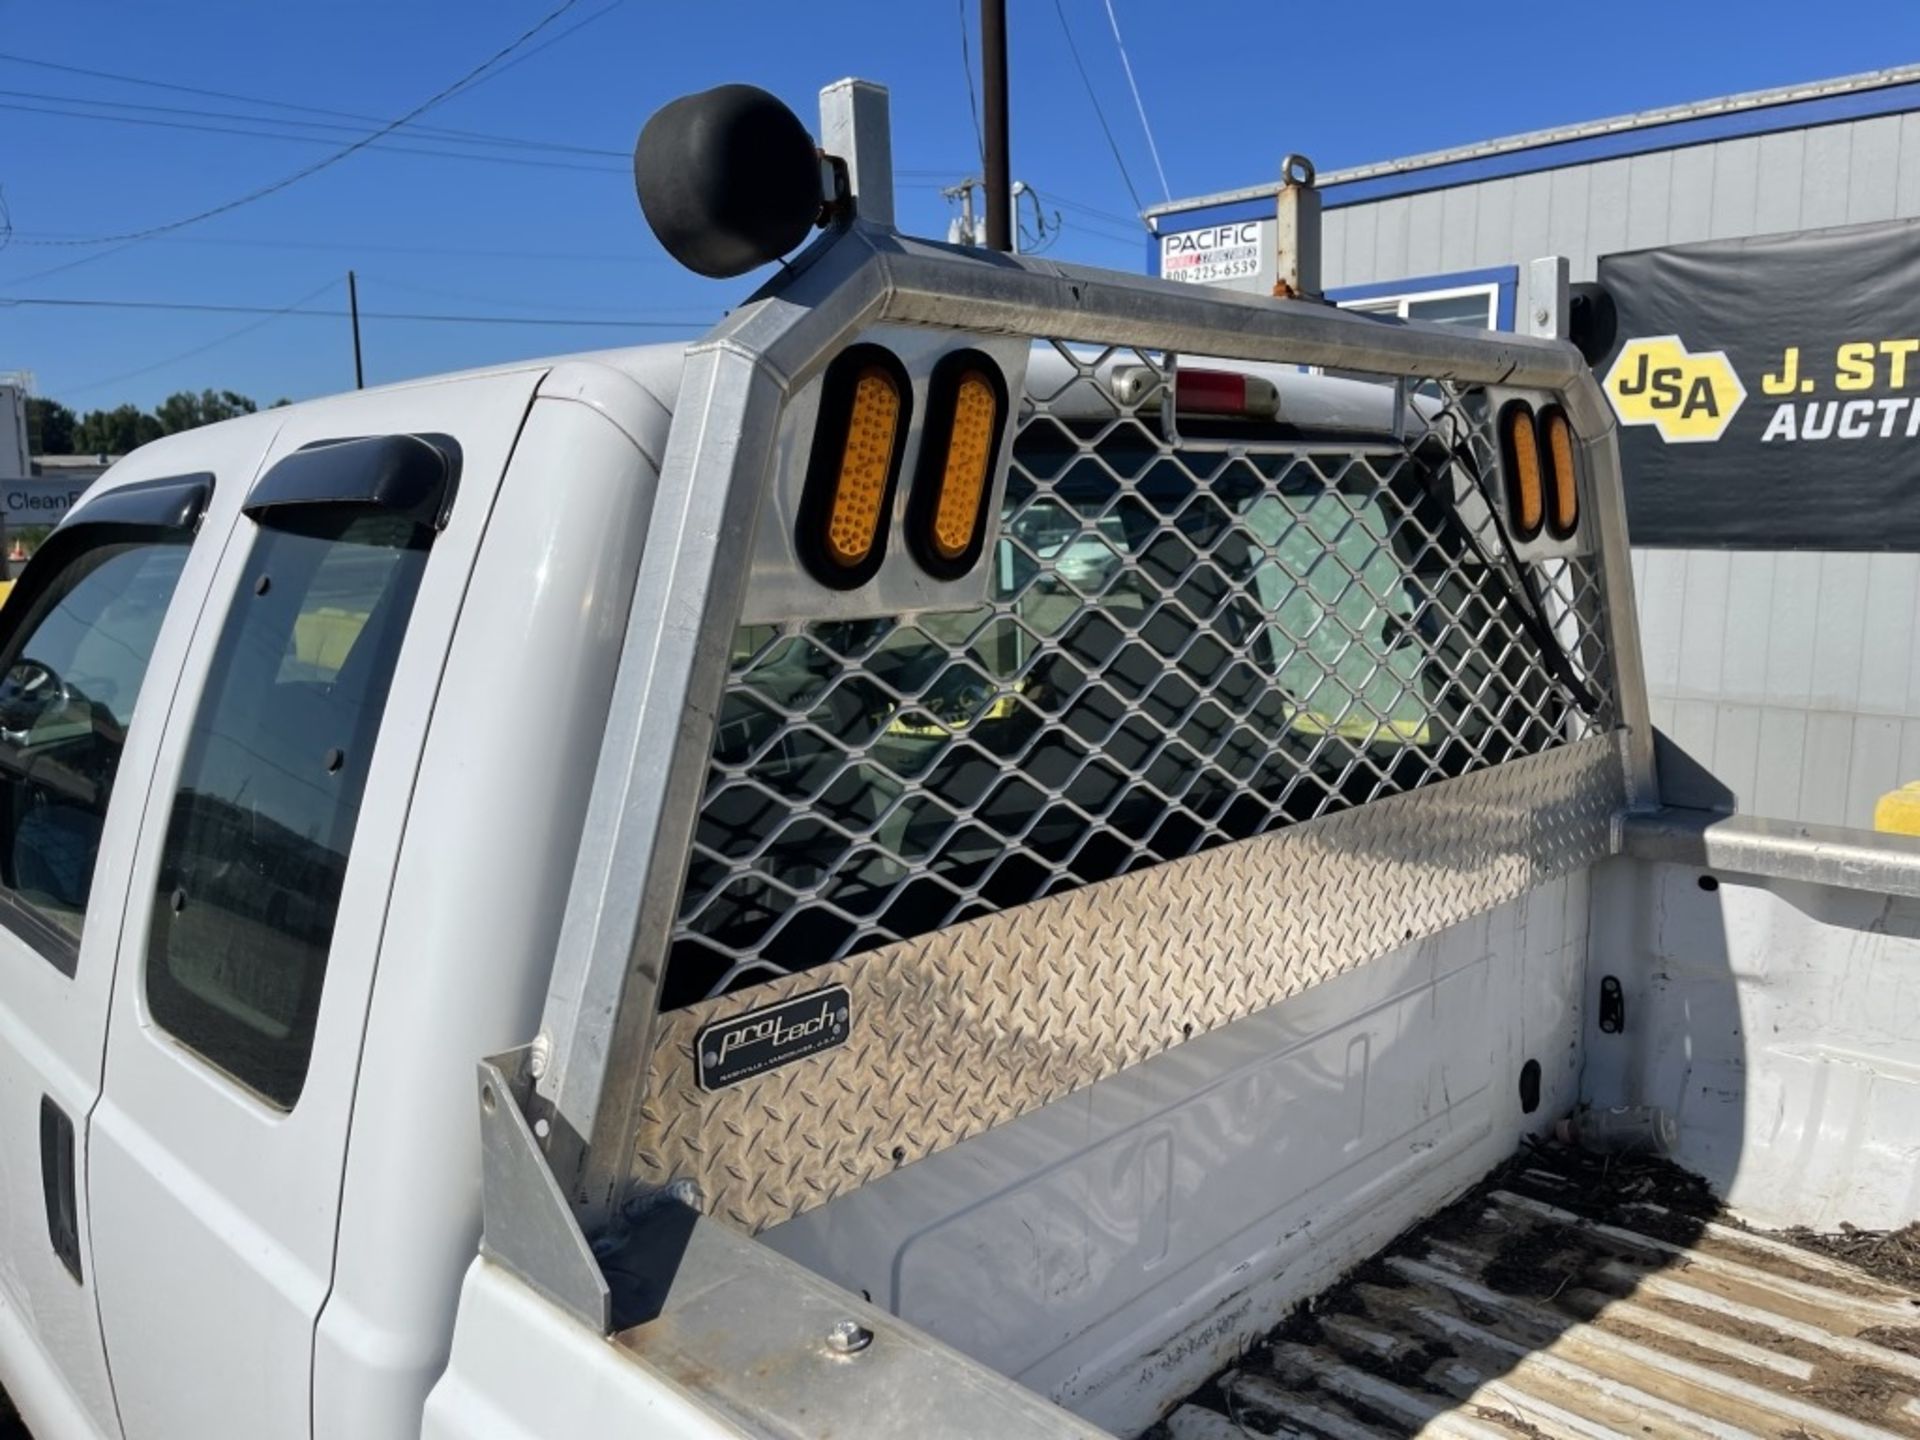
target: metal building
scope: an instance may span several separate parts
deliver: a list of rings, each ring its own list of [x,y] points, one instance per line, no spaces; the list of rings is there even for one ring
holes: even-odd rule
[[[1567,256],[1573,281],[1593,279],[1600,256],[1701,240],[1742,238],[1920,217],[1920,65],[1564,127],[1320,175],[1323,283],[1333,302],[1424,319],[1525,329],[1528,263],[1542,256]],[[1920,553],[1641,548],[1634,555],[1654,719],[1662,733],[1664,789],[1678,803],[1737,805],[1757,815],[1869,827],[1880,795],[1920,776]],[[1154,206],[1148,265],[1158,271],[1270,294],[1275,273],[1272,231],[1277,183]]]

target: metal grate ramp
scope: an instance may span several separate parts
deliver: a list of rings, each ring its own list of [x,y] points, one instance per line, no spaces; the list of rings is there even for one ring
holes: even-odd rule
[[[1415,1435],[1465,1440],[1643,1440],[1646,1436],[1710,1437],[1714,1440],[1874,1440],[1920,1436],[1920,1290],[1910,1272],[1882,1275],[1720,1219],[1703,1186],[1665,1165],[1615,1161],[1612,1167],[1555,1149],[1518,1159],[1289,1320],[1150,1431],[1151,1440],[1364,1440]]]

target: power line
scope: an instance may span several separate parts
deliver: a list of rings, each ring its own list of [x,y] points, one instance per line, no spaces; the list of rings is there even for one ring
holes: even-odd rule
[[[126,242],[18,277],[12,277],[8,283],[19,285],[36,282],[119,254],[130,248],[133,242]],[[18,243],[25,245],[35,245],[41,242],[21,238]]]
[[[1137,212],[1144,208],[1113,133],[1079,52],[1061,0],[1054,0],[1054,7],[1069,48],[1070,54],[1094,110],[1098,122]]]
[[[360,271],[362,283],[371,281],[383,287],[440,299],[501,306],[512,309],[540,311],[540,305],[423,285],[389,276]],[[564,313],[604,315],[605,303],[574,305],[547,302],[551,310]],[[690,305],[682,306],[645,307],[641,313],[660,316],[680,316],[690,312],[700,312],[702,307]],[[704,325],[710,322],[711,308],[687,317],[684,322],[689,325]]]
[[[1139,230],[1124,235],[1099,227],[1096,222],[1075,220],[1062,226],[1062,233],[1109,245],[1126,247],[1130,253],[1136,256],[1140,253],[1141,242],[1146,232]]]
[[[575,23],[559,31],[541,43],[519,53],[483,77],[477,78],[459,88],[468,89],[484,80],[491,80],[532,59],[617,9],[625,0],[609,0],[602,8],[578,19]],[[631,152],[623,152],[629,160]]]
[[[400,116],[333,153],[277,181],[213,207],[179,219],[133,231],[61,243],[90,244],[133,243],[207,220],[273,195],[345,159],[405,125],[482,79],[489,71],[578,4],[581,0],[561,0],[560,4],[509,43],[451,84]]]
[[[228,135],[301,144],[322,145],[336,143],[329,137],[285,133],[258,128],[263,124],[286,124],[290,122],[254,120],[250,125],[218,125],[140,116],[109,114],[0,100],[0,110],[145,127]],[[379,141],[360,147],[385,153],[407,154],[537,168],[543,171],[562,170],[603,174],[623,173],[625,165],[585,164],[561,160],[432,148]],[[214,118],[244,120],[249,117],[202,112]],[[66,104],[107,104],[115,102],[62,101]],[[0,96],[21,93],[0,90]]]
[[[961,52],[969,102],[981,163],[984,167],[985,147],[984,134],[981,123],[969,45],[969,24],[965,0],[957,0]]]
[[[0,308],[23,307],[102,309],[256,315],[340,319],[340,311],[268,307],[217,303],[71,298],[0,296]],[[362,318],[410,322],[435,323],[676,330],[684,333],[701,325],[698,321],[631,318],[596,318],[362,311]]]
[[[267,237],[169,236],[156,238],[162,244],[365,253],[522,260],[547,260],[583,263],[607,263],[653,265],[666,263],[661,257],[631,253],[520,250],[432,245],[408,245],[351,239],[321,240]],[[71,238],[62,235],[28,233],[22,240],[50,240]]]
[[[1141,96],[1121,34],[1112,0],[1105,0],[1105,5],[1115,41],[1153,161],[1162,185],[1164,198],[1171,201],[1171,193],[1149,123]]]
[[[1061,197],[1055,192],[1049,191],[1048,195],[1052,203],[1087,218],[1099,220],[1111,226],[1116,226],[1126,232],[1129,239],[1136,238],[1146,228],[1144,220],[1137,216],[1129,217]]]
[[[201,354],[235,340],[295,311],[341,283],[339,276],[333,276],[313,290],[273,312],[196,346],[140,367],[79,385],[62,387],[62,395],[73,395],[118,384]]]
[[[1119,227],[1128,241],[1137,240],[1145,225],[1144,220],[1136,216],[1131,217],[1063,197],[1051,189],[1045,189],[1044,194],[1047,202],[1110,227]],[[906,182],[915,188],[935,189],[952,198],[958,187],[932,180],[913,180]],[[925,172],[900,172],[904,174],[916,174]]]
[[[381,116],[202,87],[89,68],[0,51],[0,62],[112,82],[233,102],[244,105],[331,117],[364,125],[384,123]],[[411,125],[413,134],[460,142],[582,154],[604,158],[627,159],[629,152],[446,127]],[[128,108],[159,108],[105,100],[84,102]],[[328,126],[333,129],[349,129],[345,126]],[[556,39],[580,27],[572,27]],[[186,111],[180,113],[227,113]],[[587,19],[596,19],[604,10]],[[501,66],[496,74],[511,66]],[[60,97],[79,100],[83,97]]]

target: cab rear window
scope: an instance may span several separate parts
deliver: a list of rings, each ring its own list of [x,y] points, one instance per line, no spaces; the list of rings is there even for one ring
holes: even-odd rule
[[[154,1019],[191,1050],[280,1108],[296,1104],[307,1072],[333,932],[375,742],[434,532],[406,516],[349,508],[277,511],[260,530],[211,664],[168,823],[148,947],[147,996]]]

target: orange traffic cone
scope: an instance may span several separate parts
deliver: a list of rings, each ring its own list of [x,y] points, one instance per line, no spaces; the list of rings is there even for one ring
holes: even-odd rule
[[[22,541],[16,537],[7,555],[8,561],[26,561],[29,557]]]

